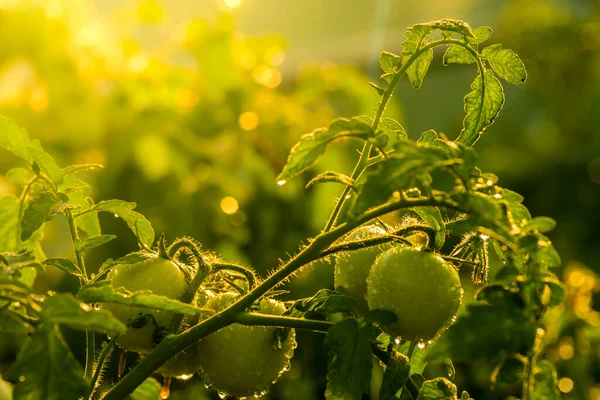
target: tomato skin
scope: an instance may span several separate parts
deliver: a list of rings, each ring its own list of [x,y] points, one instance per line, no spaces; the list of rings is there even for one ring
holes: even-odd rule
[[[367,313],[369,309],[366,298],[367,290],[367,285],[366,281],[372,266],[376,258],[384,249],[389,248],[389,245],[378,246],[370,247],[354,251],[350,251],[342,253],[336,257],[334,275],[334,287],[343,287],[346,295],[355,299],[357,303],[357,309],[359,314],[363,315]],[[380,227],[373,225],[358,228],[349,235],[346,239],[348,241],[363,240],[386,234],[386,231]]]
[[[376,260],[367,279],[367,298],[370,309],[384,309],[394,312],[399,319],[394,323],[383,327],[384,331],[393,336],[399,336],[410,341],[428,341],[443,331],[452,323],[461,303],[462,291],[458,272],[453,266],[434,254],[409,247],[398,246],[383,252]]]
[[[115,265],[106,278],[111,281],[111,286],[115,288],[122,287],[131,292],[136,291],[149,290],[154,294],[168,297],[174,299],[178,299],[186,287],[186,279],[183,273],[177,265],[171,261],[157,256],[137,263]],[[119,336],[116,342],[119,347],[131,351],[141,353],[146,353],[155,348],[154,337],[157,327],[151,322],[140,328],[131,328]],[[103,306],[111,311],[113,315],[123,322],[125,322],[142,314],[151,314],[157,322],[159,328],[166,328],[172,319],[173,314],[169,312],[144,308],[111,303],[107,303]]]
[[[249,326],[234,323],[211,334],[202,339],[198,344],[201,357],[200,368],[201,374],[206,383],[211,385],[220,393],[225,393],[235,397],[245,397],[259,394],[267,389],[269,385],[279,377],[289,365],[289,359],[293,356],[295,345],[295,334],[292,330],[279,351],[275,346],[275,327]],[[232,293],[222,293],[209,300],[204,307],[213,309],[218,312],[234,302],[239,295]],[[262,314],[281,315],[285,310],[283,303],[270,299],[263,299],[260,304]]]

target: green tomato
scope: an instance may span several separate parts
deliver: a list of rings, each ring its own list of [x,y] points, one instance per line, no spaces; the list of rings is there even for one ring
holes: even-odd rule
[[[186,286],[186,279],[182,271],[174,262],[160,257],[156,257],[136,263],[115,265],[109,273],[107,278],[111,281],[111,286],[115,288],[122,287],[131,292],[149,290],[154,294],[176,299],[180,297]],[[124,349],[140,353],[150,352],[155,346],[154,340],[157,329],[166,328],[173,317],[173,313],[164,311],[118,304],[109,303],[103,306],[111,311],[113,315],[123,322],[127,321],[144,314],[151,314],[156,322],[156,326],[152,321],[139,328],[131,328],[119,336],[116,342],[118,346]]]
[[[370,310],[381,309],[392,311],[398,318],[394,323],[383,327],[384,331],[393,336],[399,336],[407,340],[425,342],[433,338],[444,330],[452,323],[461,303],[462,291],[458,272],[453,266],[434,254],[407,247],[398,246],[383,252],[376,260],[367,279],[367,299]]]
[[[357,308],[359,313],[364,315],[369,310],[367,302],[365,297],[367,293],[367,285],[366,281],[372,266],[376,258],[384,249],[389,248],[389,246],[379,246],[341,253],[336,257],[334,275],[334,284],[336,288],[343,287],[346,295],[355,299],[357,303]],[[348,241],[363,240],[386,234],[385,230],[377,226],[365,226],[357,229],[350,234],[346,239]]]
[[[234,323],[211,334],[201,340],[198,345],[201,356],[200,369],[203,378],[207,384],[211,385],[221,394],[226,394],[236,397],[244,397],[263,394],[270,384],[277,380],[280,375],[289,368],[289,361],[293,354],[296,343],[293,329],[283,343],[281,351],[275,347],[275,327],[245,326]],[[232,293],[222,293],[209,300],[204,307],[212,309],[218,312],[234,302],[239,295]],[[272,299],[264,299],[260,302],[261,314],[281,315],[285,310],[283,303]]]

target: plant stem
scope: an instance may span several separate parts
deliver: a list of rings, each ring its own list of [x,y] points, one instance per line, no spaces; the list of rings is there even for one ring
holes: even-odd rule
[[[234,321],[243,325],[252,326],[272,326],[305,330],[320,332],[326,332],[333,324],[332,322],[282,316],[254,313],[241,312],[234,316]]]
[[[322,253],[337,240],[350,231],[368,221],[399,209],[418,206],[436,206],[464,212],[459,206],[451,202],[437,200],[433,198],[405,199],[389,202],[369,210],[353,219],[334,227],[342,211],[343,207],[352,187],[346,186],[334,209],[323,231],[305,248],[274,273],[229,307],[181,333],[176,335],[167,335],[154,351],[141,361],[119,382],[104,396],[103,400],[121,400],[127,396],[157,369],[174,355],[211,333],[234,322],[238,315],[266,293],[281,283],[300,268],[320,257]],[[465,48],[476,57],[481,74],[485,71],[477,53],[465,43],[455,39],[442,39],[430,43],[417,50],[402,66],[395,75],[383,96],[372,124],[373,129],[376,130],[391,96],[401,78],[412,63],[424,52],[439,45],[456,44]],[[372,145],[366,143],[352,175],[354,181],[361,175],[368,162]],[[413,390],[409,389],[412,393],[416,387],[413,382]]]
[[[114,348],[115,343],[118,336],[114,336],[107,344],[102,351],[100,355],[95,369],[94,374],[90,383],[89,391],[87,396],[89,400],[93,400],[93,394],[98,384],[99,379],[101,374],[104,367],[104,364],[107,358],[112,352]]]

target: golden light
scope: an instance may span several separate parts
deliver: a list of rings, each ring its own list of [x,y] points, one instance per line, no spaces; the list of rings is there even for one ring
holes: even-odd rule
[[[232,9],[239,8],[243,2],[243,0],[223,0],[223,4],[228,8]]]
[[[239,118],[239,124],[242,130],[249,131],[256,129],[259,123],[259,119],[257,115],[253,112],[248,111],[241,114]]]
[[[37,112],[42,112],[46,110],[48,106],[49,101],[47,92],[45,88],[40,87],[32,91],[31,96],[29,101],[29,105],[32,111]]]
[[[280,49],[276,47],[270,47],[265,53],[265,60],[270,66],[275,67],[279,66],[280,65],[284,62],[285,56],[284,52]]]
[[[226,214],[228,215],[232,215],[236,213],[239,209],[239,205],[237,200],[233,197],[227,196],[222,199],[220,203],[221,210]]]
[[[48,19],[58,19],[62,16],[64,12],[63,7],[60,1],[54,0],[55,1],[51,1],[47,2],[44,8],[45,13]]]
[[[562,344],[559,348],[559,354],[562,359],[567,360],[573,357],[574,353],[574,349],[572,345],[570,344]]]
[[[253,73],[253,77],[255,81],[269,88],[276,88],[281,83],[282,77],[280,72],[276,69],[268,67],[264,65],[260,65],[254,69]]]
[[[573,381],[569,378],[565,377],[559,380],[558,385],[560,391],[564,393],[568,393],[572,391],[574,386],[574,385]]]
[[[256,55],[249,49],[242,49],[244,50],[240,50],[237,54],[237,62],[239,66],[245,69],[251,69],[255,66],[257,61],[256,59]]]

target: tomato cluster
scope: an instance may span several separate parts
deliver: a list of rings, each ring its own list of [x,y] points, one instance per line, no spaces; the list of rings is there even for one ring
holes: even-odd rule
[[[357,301],[359,314],[363,315],[369,310],[381,309],[393,312],[397,318],[395,322],[383,327],[384,331],[390,335],[412,341],[425,342],[430,340],[447,328],[452,322],[461,303],[462,291],[459,276],[456,268],[432,252],[421,250],[415,247],[398,245],[386,248],[372,247],[344,253],[336,259],[335,274],[335,287],[343,287],[345,293]],[[346,238],[350,240],[368,239],[384,234],[383,228],[368,226],[358,229]]]

